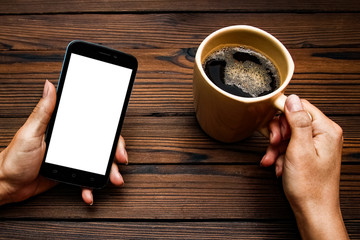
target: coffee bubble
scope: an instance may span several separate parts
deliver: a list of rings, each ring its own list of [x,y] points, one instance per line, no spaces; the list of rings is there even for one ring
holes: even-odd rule
[[[265,95],[275,90],[279,87],[280,83],[279,75],[277,69],[271,61],[261,54],[248,48],[240,47],[226,47],[214,52],[205,60],[204,69],[208,76],[215,84],[219,86],[219,82],[227,86],[221,88],[236,95],[247,97],[256,97]],[[213,74],[214,70],[210,69],[218,64],[220,67],[219,74]],[[234,87],[238,87],[241,91],[234,89]]]

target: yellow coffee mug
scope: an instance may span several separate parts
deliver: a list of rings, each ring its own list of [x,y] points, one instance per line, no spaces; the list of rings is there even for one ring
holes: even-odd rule
[[[274,116],[278,110],[283,111],[286,98],[284,92],[292,77],[294,72],[294,63],[291,56],[288,51],[280,41],[270,34],[258,28],[244,25],[237,25],[223,28],[216,31],[205,38],[198,48],[195,58],[193,78],[193,90],[195,110],[197,119],[202,129],[210,136],[222,142],[234,142],[242,140],[248,137],[256,130],[266,134],[267,125]],[[262,54],[272,61],[277,68],[280,76],[280,87],[267,95],[251,98],[237,96],[227,92],[214,84],[207,76],[203,68],[203,64],[208,55],[220,48],[228,45],[239,46],[252,49]]]

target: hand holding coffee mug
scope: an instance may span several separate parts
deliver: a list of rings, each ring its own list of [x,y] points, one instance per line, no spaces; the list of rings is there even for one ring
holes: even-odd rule
[[[294,63],[290,54],[281,42],[267,32],[254,27],[243,25],[237,25],[223,28],[216,31],[203,40],[198,49],[195,58],[193,81],[193,91],[196,116],[201,127],[208,135],[222,142],[235,142],[249,137],[256,129],[266,135],[267,126],[269,122],[279,110],[283,112],[286,98],[284,92],[294,73]]]

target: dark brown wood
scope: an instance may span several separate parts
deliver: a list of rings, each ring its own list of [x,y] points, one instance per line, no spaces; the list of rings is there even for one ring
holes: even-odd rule
[[[54,13],[71,12],[75,13],[82,12],[114,12],[118,13],[129,12],[150,12],[169,11],[174,12],[191,11],[205,11],[216,12],[220,11],[231,12],[261,12],[265,11],[274,12],[278,11],[282,12],[286,11],[309,12],[324,12],[329,11],[333,12],[342,11],[359,11],[360,8],[356,1],[352,0],[339,1],[335,0],[319,0],[315,2],[310,0],[297,0],[293,1],[279,0],[271,1],[271,4],[265,0],[251,2],[244,0],[225,0],[221,1],[213,0],[199,0],[195,1],[189,0],[177,1],[155,0],[150,1],[144,0],[123,0],[119,1],[115,0],[103,0],[99,1],[89,0],[76,1],[76,2],[70,0],[51,2],[43,0],[35,0],[30,2],[25,0],[17,0],[15,5],[12,0],[2,0],[0,6],[0,13]]]
[[[194,221],[184,222],[180,222],[176,221],[172,222],[153,221],[147,222],[104,222],[88,221],[84,222],[70,221],[36,221],[36,225],[28,221],[4,221],[0,223],[0,227],[4,235],[17,239],[32,238],[42,239],[50,236],[60,236],[65,239],[99,239],[99,237],[106,239],[123,239],[134,238],[138,239],[149,238],[160,239],[160,238],[183,239],[202,239],[217,238],[226,239],[230,238],[243,239],[260,239],[301,239],[296,227],[296,223],[292,221],[261,221],[257,222],[249,221],[236,221],[210,222],[206,221],[198,222]],[[348,220],[345,224],[350,233],[350,239],[359,239],[360,235],[358,227],[360,223],[357,221]]]
[[[360,24],[357,13],[328,13],[306,14],[282,13],[172,13],[163,14],[119,14],[43,15],[13,15],[1,17],[0,27],[2,32],[0,50],[64,50],[66,46],[71,40],[80,39],[104,44],[117,49],[127,49],[168,48],[173,49],[197,47],[204,38],[215,30],[226,26],[243,24],[256,26],[265,30],[277,37],[287,48],[323,48],[328,47],[359,48],[359,34]]]
[[[124,222],[99,222],[91,221],[89,222],[37,221],[35,225],[27,221],[11,221],[7,222],[0,222],[0,227],[3,233],[17,239],[32,238],[42,239],[50,236],[60,236],[65,239],[99,239],[99,236],[104,239],[159,239],[163,238],[180,239],[211,239],[215,238],[228,239],[229,237],[239,239],[249,239],[249,235],[253,239],[265,239],[269,238],[284,239],[300,239],[299,235],[297,231],[295,222],[281,221],[262,222],[242,221],[209,222],[205,221],[199,222]],[[357,223],[349,222],[347,228],[355,228]],[[355,234],[353,240],[357,236],[360,234]]]
[[[197,47],[208,34],[222,27],[240,24],[257,26],[273,34],[288,48],[295,62],[295,74],[285,94],[297,94],[313,103],[343,128],[344,136],[340,190],[341,207],[346,226],[352,239],[360,239],[360,36],[359,5],[357,1],[320,0],[315,2],[310,0],[243,1],[187,0],[182,1],[150,0],[117,1],[113,0],[51,1],[2,0],[0,7],[0,151],[6,147],[40,99],[45,79],[57,83],[66,46],[71,40],[80,39],[102,44],[135,55],[139,61],[139,69],[122,132],[126,141],[130,164],[119,168],[125,179],[124,188],[110,186],[95,192],[95,203],[91,208],[82,203],[80,189],[65,185],[59,185],[47,192],[23,202],[0,207],[0,238],[16,238],[115,239],[154,238],[190,239],[299,239],[296,223],[281,186],[281,179],[276,179],[273,167],[265,168],[258,166],[269,141],[258,133],[239,143],[223,144],[208,137],[198,126],[194,111],[192,93],[192,68]]]
[[[211,139],[198,127],[193,128],[197,123],[194,115],[188,116],[173,116],[166,115],[162,116],[127,116],[123,128],[122,132],[127,144],[127,149],[131,163],[136,164],[192,164],[196,163],[237,164],[244,163],[257,165],[265,152],[268,142],[264,137],[257,133],[245,140],[238,143],[230,144],[224,144]],[[360,116],[350,116],[345,118],[342,116],[331,117],[336,122],[343,128],[344,134],[343,156],[342,159],[343,163],[358,163],[360,159]],[[25,121],[25,118],[0,118],[0,149],[5,148],[17,131]]]
[[[125,184],[123,188],[108,187],[95,192],[94,207],[86,206],[81,200],[81,193],[79,188],[61,185],[39,196],[33,198],[23,203],[0,207],[0,217],[6,218],[69,219],[138,219],[142,220],[149,219],[212,219],[216,220],[233,219],[256,219],[260,220],[289,219],[293,218],[291,210],[282,191],[281,180],[276,178],[272,168],[265,168],[255,165],[221,165],[195,164],[187,165],[184,160],[184,164],[166,165],[139,164],[119,167],[124,176]],[[348,220],[356,220],[360,214],[360,207],[358,203],[360,199],[360,165],[343,165],[340,188],[340,198],[343,217]]]
[[[336,115],[346,114],[351,115],[360,114],[360,86],[359,82],[360,70],[359,66],[360,62],[360,54],[357,49],[351,48],[345,51],[341,48],[321,49],[315,48],[307,49],[289,49],[295,61],[296,68],[293,80],[287,89],[286,93],[291,94],[295,93],[317,105],[325,114]],[[193,113],[192,84],[192,75],[193,59],[195,50],[173,49],[147,49],[133,50],[127,51],[139,58],[139,69],[130,103],[128,115],[151,115],[158,116],[164,114],[174,114],[181,113],[189,116]],[[5,117],[13,116],[22,117],[27,117],[40,98],[45,79],[49,79],[56,85],[61,68],[64,51],[51,51],[47,54],[42,51],[1,51],[3,63],[0,69],[1,82],[0,95],[2,99],[2,105],[0,105],[0,116]]]

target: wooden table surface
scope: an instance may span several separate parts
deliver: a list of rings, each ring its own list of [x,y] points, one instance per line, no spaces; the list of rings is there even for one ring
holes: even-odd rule
[[[219,238],[228,239],[300,239],[294,217],[282,190],[281,180],[276,178],[273,168],[260,168],[259,162],[265,151],[268,141],[258,133],[236,144],[223,144],[211,139],[199,128],[194,113],[192,93],[192,68],[197,47],[206,36],[218,29],[229,25],[246,24],[261,28],[277,37],[289,50],[294,59],[296,67],[294,76],[286,92],[309,100],[344,129],[344,140],[340,192],[343,217],[351,238],[360,240],[360,3],[354,0],[289,1],[285,0],[266,1],[192,0],[173,1],[157,0],[116,0],[51,1],[1,0],[0,5],[0,150],[4,149],[40,99],[45,79],[57,84],[66,47],[71,40],[80,39],[105,45],[135,55],[140,63],[122,133],[127,143],[130,165],[119,167],[126,181],[123,188],[108,187],[95,192],[94,206],[87,206],[82,202],[80,189],[66,185],[59,185],[47,192],[23,202],[0,207],[0,238],[61,238],[65,239],[154,238],[191,239]]]

